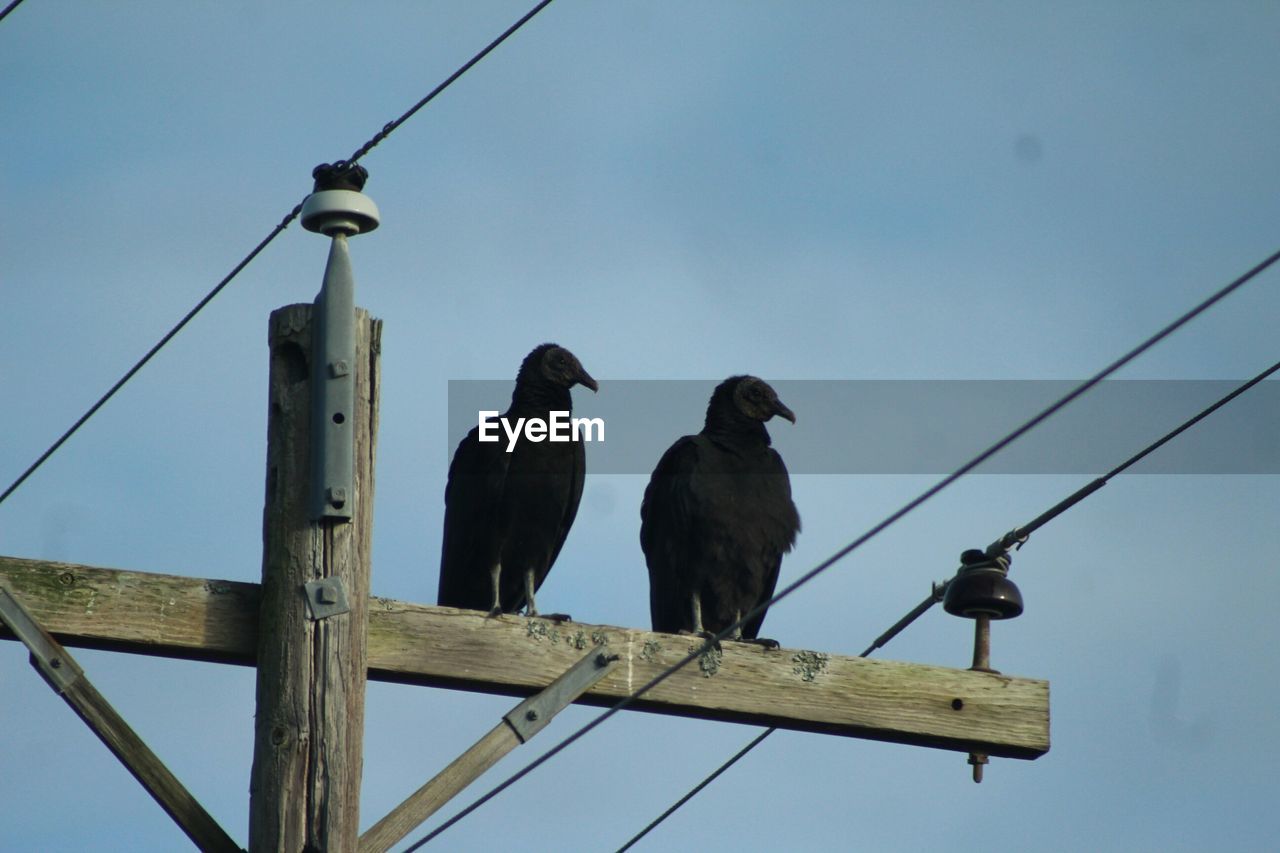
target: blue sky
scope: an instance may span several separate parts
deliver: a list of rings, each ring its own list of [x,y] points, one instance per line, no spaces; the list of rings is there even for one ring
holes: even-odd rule
[[[373,579],[376,594],[427,603],[435,596],[445,466],[448,379],[508,379],[534,344],[553,339],[571,348],[607,391],[613,379],[718,379],[743,371],[774,379],[1069,379],[1086,377],[1277,248],[1280,213],[1280,8],[1270,3],[556,3],[363,160],[384,226],[351,242],[360,304],[385,321]],[[315,165],[345,157],[525,11],[523,3],[28,3],[0,24],[0,387],[8,404],[0,442],[0,479],[7,485],[301,199]],[[996,761],[976,787],[960,754],[813,735],[778,733],[658,830],[641,850],[980,850],[992,839],[1021,850],[1268,850],[1280,828],[1273,797],[1277,761],[1277,478],[1271,475],[1124,476],[1034,536],[1013,562],[1028,612],[994,630],[993,663],[1003,671],[1052,681],[1053,751],[1035,762]],[[259,579],[269,311],[315,295],[327,247],[295,223],[0,510],[0,553],[94,565],[251,581]],[[612,850],[753,736],[754,729],[630,713],[613,720],[440,838],[439,848]],[[30,668],[20,646],[3,644],[0,664],[0,849],[183,849],[185,838]],[[1086,478],[1057,475],[968,477],[771,611],[765,632],[789,646],[854,655],[954,569],[958,557],[1058,502]],[[222,824],[243,842],[252,744],[252,670],[80,651],[87,673]],[[489,729],[513,701],[459,692],[370,684],[362,814],[366,826]],[[637,539],[643,476],[590,476],[577,524],[538,601],[591,623],[646,625],[647,583]],[[1126,369],[1129,379],[1246,379],[1276,361],[1277,272],[1269,272]],[[805,529],[782,571],[790,581],[934,482],[927,476],[804,475],[793,482]],[[937,611],[887,647],[885,658],[967,667],[971,626]],[[543,750],[594,712],[572,708],[526,750]],[[702,408],[666,412],[671,439],[700,427]],[[781,450],[804,439],[805,411],[772,429]],[[459,800],[459,807],[529,759],[517,752]]]

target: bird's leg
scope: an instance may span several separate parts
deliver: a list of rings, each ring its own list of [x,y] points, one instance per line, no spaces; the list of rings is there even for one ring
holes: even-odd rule
[[[538,617],[556,622],[565,622],[572,621],[569,615],[561,613],[541,614],[536,610],[535,595],[535,570],[531,568],[525,571],[526,603],[526,616],[531,617]]]
[[[680,633],[699,636],[711,642],[711,644],[717,651],[721,651],[721,646],[714,633],[705,629],[703,623],[700,591],[694,589],[690,595],[693,631],[687,631],[681,630]]]
[[[490,571],[493,600],[492,607],[487,615],[491,617],[499,615],[502,611],[500,597],[500,586],[501,562],[496,562]]]
[[[534,617],[538,615],[535,600],[535,573],[533,567],[528,567],[525,572],[526,615],[530,617]]]
[[[780,642],[769,638],[744,638],[742,635],[742,626],[739,624],[734,630],[732,639],[739,642],[749,643],[759,645],[767,649],[776,649],[780,647]],[[742,621],[742,613],[740,610],[736,612],[736,622]]]

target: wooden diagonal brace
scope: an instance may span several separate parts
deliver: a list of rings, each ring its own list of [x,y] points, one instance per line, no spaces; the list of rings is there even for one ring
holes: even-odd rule
[[[603,648],[596,648],[540,692],[520,703],[489,732],[443,770],[380,820],[360,838],[360,853],[383,853],[428,818],[509,752],[535,735],[557,714],[604,677],[618,660],[618,656],[608,654]]]
[[[159,759],[88,680],[74,659],[26,610],[7,588],[0,584],[0,620],[30,649],[32,665],[123,764],[199,848],[208,851],[238,851],[242,850]]]

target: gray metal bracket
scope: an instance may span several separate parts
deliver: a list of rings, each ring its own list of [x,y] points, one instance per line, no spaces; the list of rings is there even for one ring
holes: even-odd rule
[[[0,585],[0,618],[29,650],[33,664],[56,693],[63,694],[83,676],[83,672],[76,662],[63,652],[58,644],[35,620],[20,602],[4,587]]]
[[[304,587],[311,620],[318,620],[350,611],[350,606],[341,577],[331,576],[306,583]]]
[[[349,521],[353,517],[354,487],[355,346],[354,281],[348,247],[348,237],[377,229],[381,218],[374,202],[360,192],[368,175],[362,166],[344,162],[319,165],[313,172],[315,190],[303,203],[300,213],[304,228],[330,237],[331,243],[322,286],[315,300],[312,330],[311,520],[332,519]]]
[[[354,284],[346,236],[341,232],[333,234],[322,288],[316,298],[313,317],[312,378],[312,517],[348,520],[353,516],[354,471],[355,358]]]
[[[518,705],[503,717],[523,744],[540,731],[557,714],[604,677],[620,656],[598,649],[576,663],[546,688]]]

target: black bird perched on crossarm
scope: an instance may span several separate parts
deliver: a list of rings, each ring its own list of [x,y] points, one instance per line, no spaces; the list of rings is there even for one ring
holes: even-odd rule
[[[765,381],[752,376],[733,376],[721,383],[711,396],[702,432],[680,438],[665,452],[653,472],[642,502],[641,542],[650,576],[650,608],[654,631],[691,632],[709,636],[720,633],[774,594],[783,554],[792,548],[801,523],[792,499],[788,473],[780,456],[773,448],[764,424],[776,414],[794,423],[796,417]],[[776,647],[777,642],[757,637],[765,615],[762,610],[735,630],[732,637]]]
[[[438,597],[439,605],[489,611],[490,615],[526,609],[528,615],[538,615],[534,596],[557,558],[576,515],[584,486],[585,454],[582,441],[527,441],[522,435],[509,450],[504,430],[495,423],[492,432],[502,438],[495,442],[480,442],[478,425],[458,445],[451,464],[445,494],[445,513]],[[598,392],[598,385],[569,350],[547,342],[530,351],[519,369],[510,407],[500,417],[512,425],[520,418],[538,418],[550,423],[550,412],[571,412],[571,387],[579,384]]]

